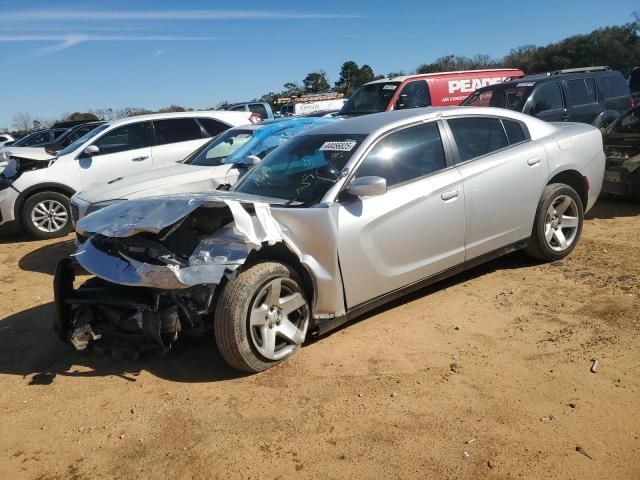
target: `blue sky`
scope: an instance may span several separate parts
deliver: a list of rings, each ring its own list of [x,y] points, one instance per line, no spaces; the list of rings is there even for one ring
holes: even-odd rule
[[[98,108],[131,106],[153,108],[176,104],[194,107],[210,107],[223,100],[244,101],[270,91],[279,91],[285,82],[300,80],[310,71],[324,69],[333,83],[337,78],[340,65],[347,60],[370,64],[377,73],[411,69],[445,54],[473,55],[479,52],[500,57],[516,46],[527,44],[541,45],[602,26],[627,23],[633,10],[639,10],[637,0],[581,1],[538,0],[534,2],[502,1],[482,2],[465,0],[434,2],[419,0],[387,1],[305,0],[224,2],[199,0],[174,2],[164,0],[56,1],[0,0],[0,127],[9,127],[16,112],[28,112],[37,117],[56,118],[64,113]]]

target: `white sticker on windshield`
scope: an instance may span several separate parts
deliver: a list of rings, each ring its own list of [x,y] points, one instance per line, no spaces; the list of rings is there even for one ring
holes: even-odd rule
[[[383,90],[395,90],[397,87],[397,85],[389,84],[387,84],[383,86]]]
[[[535,83],[533,82],[522,82],[517,84],[516,87],[531,87],[535,85]]]
[[[356,141],[335,141],[333,142],[326,142],[320,147],[319,151],[336,151],[349,152],[354,148],[357,143]]]

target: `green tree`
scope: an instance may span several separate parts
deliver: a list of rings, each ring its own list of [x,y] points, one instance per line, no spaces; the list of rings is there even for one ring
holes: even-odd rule
[[[327,73],[321,70],[308,73],[303,82],[304,88],[307,93],[317,93],[326,91],[330,89],[330,86],[327,80],[326,74]]]
[[[358,87],[366,83],[373,81],[376,77],[373,68],[366,64],[361,67],[360,66],[357,82]]]
[[[350,95],[357,88],[360,74],[360,69],[355,61],[345,61],[341,68],[338,81],[335,82],[335,89],[347,95]]]
[[[96,121],[100,119],[93,113],[89,112],[74,112],[74,113],[63,115],[63,121]]]

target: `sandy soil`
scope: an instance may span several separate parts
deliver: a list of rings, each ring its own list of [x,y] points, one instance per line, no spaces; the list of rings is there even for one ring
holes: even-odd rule
[[[516,253],[398,301],[304,347],[291,361],[257,376],[240,376],[224,365],[211,338],[185,344],[164,357],[152,356],[135,363],[77,354],[58,341],[52,330],[52,272],[57,259],[73,251],[71,237],[53,243],[6,239],[0,246],[0,479],[170,478],[185,479],[221,478],[270,479],[284,478],[629,479],[640,479],[640,219],[640,206],[602,201],[588,216],[580,245],[566,261],[539,265]],[[590,373],[592,357],[600,360],[597,374]]]

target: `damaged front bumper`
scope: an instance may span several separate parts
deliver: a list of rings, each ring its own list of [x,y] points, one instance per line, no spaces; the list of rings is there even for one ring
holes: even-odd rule
[[[202,335],[208,327],[208,315],[214,298],[214,287],[200,286],[177,291],[161,290],[144,287],[133,288],[115,284],[96,278],[92,278],[76,289],[74,283],[78,274],[87,272],[74,259],[64,258],[58,263],[54,277],[54,296],[55,306],[54,325],[56,333],[63,342],[70,342],[76,350],[93,349],[118,356],[134,356],[150,350],[167,352],[180,335]]]
[[[70,343],[79,351],[90,347],[137,354],[146,350],[167,351],[180,335],[191,334],[200,335],[213,324],[212,305],[217,286],[234,275],[252,251],[282,240],[280,229],[272,217],[267,204],[254,202],[251,215],[238,201],[227,198],[201,197],[171,197],[150,200],[146,199],[118,204],[86,217],[76,224],[78,233],[87,236],[71,259],[64,259],[58,264],[54,278],[55,310],[55,329],[62,340]],[[78,271],[96,275],[79,288],[73,288]],[[199,214],[194,211],[205,204],[211,206]]]

